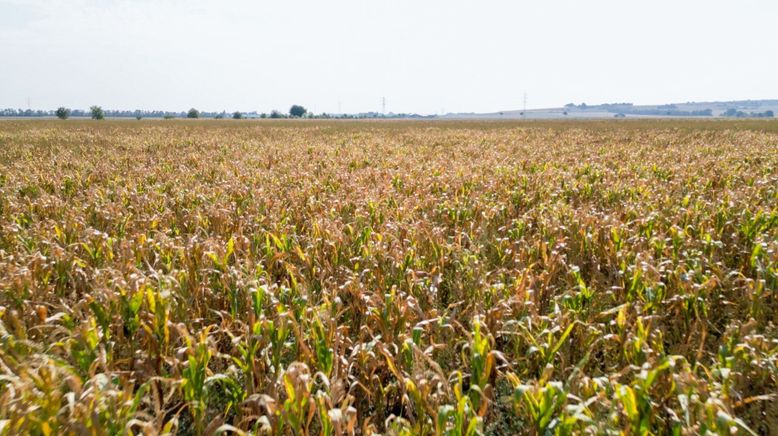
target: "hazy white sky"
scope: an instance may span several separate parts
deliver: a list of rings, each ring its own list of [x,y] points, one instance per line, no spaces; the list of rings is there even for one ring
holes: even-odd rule
[[[28,97],[33,108],[86,108],[95,103],[111,109],[213,110],[270,111],[299,103],[318,112],[351,112],[381,110],[381,97],[386,96],[387,111],[428,113],[473,111],[482,112],[522,108],[523,92],[528,94],[528,108],[559,106],[569,102],[611,102],[658,103],[734,99],[778,98],[778,0],[672,0],[637,1],[623,0],[477,1],[439,0],[254,1],[242,0],[0,0],[0,107],[26,107]]]

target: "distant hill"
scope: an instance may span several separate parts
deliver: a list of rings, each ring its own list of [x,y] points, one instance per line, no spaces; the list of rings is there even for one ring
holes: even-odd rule
[[[588,118],[697,118],[725,117],[742,118],[773,118],[778,111],[778,100],[741,100],[739,101],[705,102],[692,102],[655,105],[634,105],[630,103],[615,103],[592,105],[571,103],[559,108],[530,109],[525,112],[518,110],[510,110],[488,113],[452,113],[444,115],[440,118],[465,119],[554,119],[573,118],[577,119]]]

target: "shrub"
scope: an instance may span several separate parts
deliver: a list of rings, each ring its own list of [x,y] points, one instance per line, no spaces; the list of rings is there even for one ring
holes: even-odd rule
[[[69,118],[71,112],[70,108],[60,107],[55,111],[55,115],[60,119],[64,120],[68,118]]]
[[[105,116],[105,115],[104,111],[101,106],[96,106],[96,105],[90,107],[91,118],[95,120],[103,120]]]
[[[298,105],[294,105],[290,108],[289,112],[290,116],[294,118],[299,118],[304,116],[307,112],[307,110],[302,106]]]

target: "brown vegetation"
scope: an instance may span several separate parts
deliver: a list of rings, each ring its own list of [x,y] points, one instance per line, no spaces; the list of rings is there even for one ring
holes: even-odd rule
[[[415,434],[623,432],[630,433],[776,432],[778,378],[778,138],[774,123],[698,122],[525,123],[150,122],[0,122],[0,434],[214,432],[337,434],[381,432]]]

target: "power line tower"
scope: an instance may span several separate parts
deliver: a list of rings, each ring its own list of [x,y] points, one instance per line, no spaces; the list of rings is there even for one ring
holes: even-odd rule
[[[527,110],[527,94],[528,93],[524,92],[523,97],[523,110],[522,114],[524,118],[526,118]]]
[[[382,114],[385,115],[386,115],[386,98],[384,97],[382,97]]]

